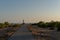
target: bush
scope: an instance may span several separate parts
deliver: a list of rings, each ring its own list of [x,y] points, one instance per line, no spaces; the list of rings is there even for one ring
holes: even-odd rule
[[[21,25],[19,24],[14,24],[13,27],[19,27]]]
[[[51,27],[48,29],[53,30],[54,30],[54,27]]]

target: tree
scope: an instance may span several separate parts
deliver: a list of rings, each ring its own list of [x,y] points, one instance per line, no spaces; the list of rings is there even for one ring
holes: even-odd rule
[[[53,30],[56,26],[57,22],[52,21],[47,23],[47,27],[49,27],[49,29]]]
[[[37,24],[39,28],[40,27],[45,28],[48,26],[45,25],[47,24],[42,21],[41,21]]]
[[[60,22],[56,24],[57,30],[58,31],[60,31]]]
[[[8,22],[4,22],[5,27],[8,27],[9,25],[9,23]]]

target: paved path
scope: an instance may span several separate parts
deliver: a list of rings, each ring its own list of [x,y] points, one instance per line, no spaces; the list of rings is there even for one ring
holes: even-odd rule
[[[28,31],[27,26],[29,25],[26,24],[22,26],[20,26],[22,27],[18,29],[17,32],[16,32],[7,40],[34,40],[34,38],[31,32]]]

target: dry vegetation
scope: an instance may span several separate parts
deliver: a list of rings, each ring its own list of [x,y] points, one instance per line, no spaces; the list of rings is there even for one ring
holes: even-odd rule
[[[7,40],[18,28],[22,25],[18,24],[13,24],[6,22],[2,23],[0,23],[0,40]]]

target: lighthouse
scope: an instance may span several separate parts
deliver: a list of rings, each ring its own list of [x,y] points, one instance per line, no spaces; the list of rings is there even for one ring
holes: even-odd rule
[[[25,24],[24,20],[23,19],[23,24]]]

